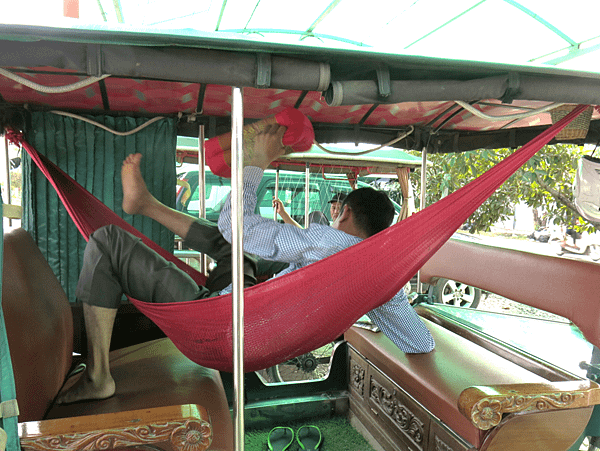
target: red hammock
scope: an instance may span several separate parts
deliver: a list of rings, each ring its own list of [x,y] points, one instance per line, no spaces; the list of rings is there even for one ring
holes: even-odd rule
[[[514,172],[587,107],[578,105],[571,113],[483,175],[445,198],[376,235],[321,261],[245,290],[244,334],[245,338],[245,371],[254,371],[275,365],[329,343],[338,337],[364,314],[390,300],[487,198]],[[175,303],[145,303],[131,298],[135,306],[159,326],[183,354],[198,364],[231,373],[233,364],[232,321],[232,299],[230,294],[201,300]],[[47,159],[39,154],[18,135],[12,132],[9,137],[14,142],[23,146],[52,184],[85,239],[97,228],[110,223],[116,224],[138,236],[142,235]],[[143,236],[145,243],[188,272],[200,285],[205,280],[203,276]],[[357,262],[350,270],[347,261]]]

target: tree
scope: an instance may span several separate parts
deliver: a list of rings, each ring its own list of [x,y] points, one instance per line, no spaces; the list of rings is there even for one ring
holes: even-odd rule
[[[8,193],[6,187],[6,183],[0,181],[0,185],[2,189],[2,197],[4,202],[19,205],[21,204],[21,190],[22,186],[21,175],[21,170],[12,170],[10,174],[10,191],[11,197],[10,202],[8,198]]]
[[[574,203],[573,192],[573,185],[579,160],[589,151],[580,146],[559,144],[552,146],[547,146],[531,159],[520,171],[522,179],[521,188],[522,195],[528,205],[534,208],[539,208],[546,212],[548,222],[571,227],[581,232],[593,232],[600,228],[600,223],[589,221],[579,215]]]
[[[579,158],[590,152],[579,146],[559,144],[544,147],[498,189],[467,221],[470,232],[489,230],[490,226],[499,221],[509,219],[514,213],[514,206],[522,200],[539,214],[540,222],[547,225],[551,223],[574,228],[579,231],[593,232],[600,227],[600,223],[591,223],[580,216],[573,202],[572,188]],[[510,149],[489,150],[485,149],[460,153],[432,154],[428,158],[431,163],[427,170],[427,190],[426,201],[428,205],[455,191],[483,173],[514,152]],[[420,202],[420,168],[410,175],[415,190],[416,204]],[[399,186],[397,182],[388,185],[385,189],[391,192],[392,197],[398,198]]]

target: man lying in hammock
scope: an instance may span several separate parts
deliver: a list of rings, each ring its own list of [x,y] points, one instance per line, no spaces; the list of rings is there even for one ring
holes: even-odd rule
[[[123,209],[126,213],[144,215],[157,221],[184,239],[186,246],[208,255],[216,261],[216,267],[211,272],[204,286],[198,286],[191,277],[148,247],[137,238],[115,225],[109,225],[98,229],[91,235],[85,250],[82,268],[75,295],[82,303],[88,341],[88,355],[84,372],[75,384],[57,397],[57,403],[65,404],[79,401],[108,398],[115,393],[115,383],[110,371],[109,362],[110,341],[117,311],[124,293],[139,300],[147,302],[169,302],[186,301],[214,296],[231,291],[224,289],[231,285],[231,246],[219,233],[217,225],[207,220],[191,216],[166,206],[160,202],[148,191],[140,170],[142,154],[130,154],[123,163],[121,173],[123,189]],[[257,259],[245,254],[244,267],[244,283],[246,287],[256,285],[257,265]],[[282,268],[287,265],[261,261],[261,266],[268,274],[270,268]]]
[[[256,136],[255,149],[264,149],[260,152],[256,151],[244,164],[243,177],[244,251],[269,260],[289,263],[289,267],[275,276],[280,276],[322,259],[353,245],[391,226],[395,212],[393,205],[385,193],[371,188],[362,188],[352,191],[342,202],[339,215],[332,225],[311,224],[306,230],[288,222],[283,224],[255,213],[258,187],[264,172],[271,162],[284,154],[285,150],[280,141],[286,128],[273,124]],[[431,351],[434,347],[434,339],[408,301],[402,288],[392,299],[383,305],[368,312],[369,318],[403,351],[409,353],[422,353]],[[219,229],[226,240],[231,242],[231,198],[229,194],[219,218]],[[301,286],[294,289],[302,290]]]
[[[126,213],[144,215],[157,221],[184,239],[187,246],[206,254],[217,261],[216,270],[212,271],[204,286],[199,286],[184,272],[149,248],[138,239],[117,226],[111,225],[100,228],[91,235],[85,251],[83,265],[76,292],[76,298],[82,302],[88,340],[88,354],[86,368],[77,382],[57,398],[57,402],[63,404],[86,400],[109,398],[115,393],[115,382],[110,372],[109,353],[113,326],[123,293],[145,302],[173,302],[193,300],[231,292],[231,246],[219,232],[216,225],[172,209],[159,202],[147,189],[140,170],[141,153],[127,156],[122,166],[123,208]],[[433,341],[427,330],[409,305],[403,293],[390,301],[400,306],[386,309],[380,307],[382,313],[374,313],[371,318],[377,318],[377,324],[388,329],[407,329],[399,334],[408,346],[400,346],[408,352],[427,352],[433,348]],[[263,148],[281,150],[281,127],[276,135],[272,129],[259,139],[254,151],[263,160],[270,158]],[[245,253],[245,287],[256,284],[256,259]],[[336,233],[347,238],[345,243],[325,248],[319,259],[359,241],[357,230],[356,238],[341,231]],[[339,221],[340,229],[352,234],[352,229],[346,221]],[[389,313],[402,315],[402,321],[396,325]],[[256,168],[247,168],[251,171],[262,171]],[[252,160],[250,164],[263,165]]]

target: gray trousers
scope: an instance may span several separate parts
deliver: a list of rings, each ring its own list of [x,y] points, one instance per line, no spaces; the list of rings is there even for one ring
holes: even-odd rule
[[[215,295],[231,283],[231,246],[221,235],[216,224],[203,219],[197,219],[192,225],[184,243],[190,248],[206,254],[216,261],[216,268],[210,273],[205,286],[198,286],[189,275],[148,247],[141,240],[117,226],[111,225],[100,228],[92,234],[85,250],[82,269],[76,291],[77,299],[87,304],[114,309],[119,307],[123,293],[145,302],[176,302],[204,298]],[[256,273],[257,259],[248,254],[244,254],[244,262],[245,288],[256,284]]]

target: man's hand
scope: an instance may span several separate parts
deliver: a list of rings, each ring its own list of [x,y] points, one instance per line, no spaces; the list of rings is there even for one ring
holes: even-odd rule
[[[285,148],[282,143],[282,139],[287,127],[276,125],[267,125],[263,130],[258,132],[255,139],[253,155],[247,163],[250,166],[255,166],[264,169],[268,167],[271,162],[282,156],[285,152]]]
[[[273,198],[272,203],[276,213],[281,216],[288,213],[286,211],[282,201],[281,200],[274,197]]]
[[[289,214],[286,210],[281,200],[277,199],[278,198],[273,197],[273,206],[276,212],[282,219],[284,223],[293,225],[299,228],[302,228]]]

